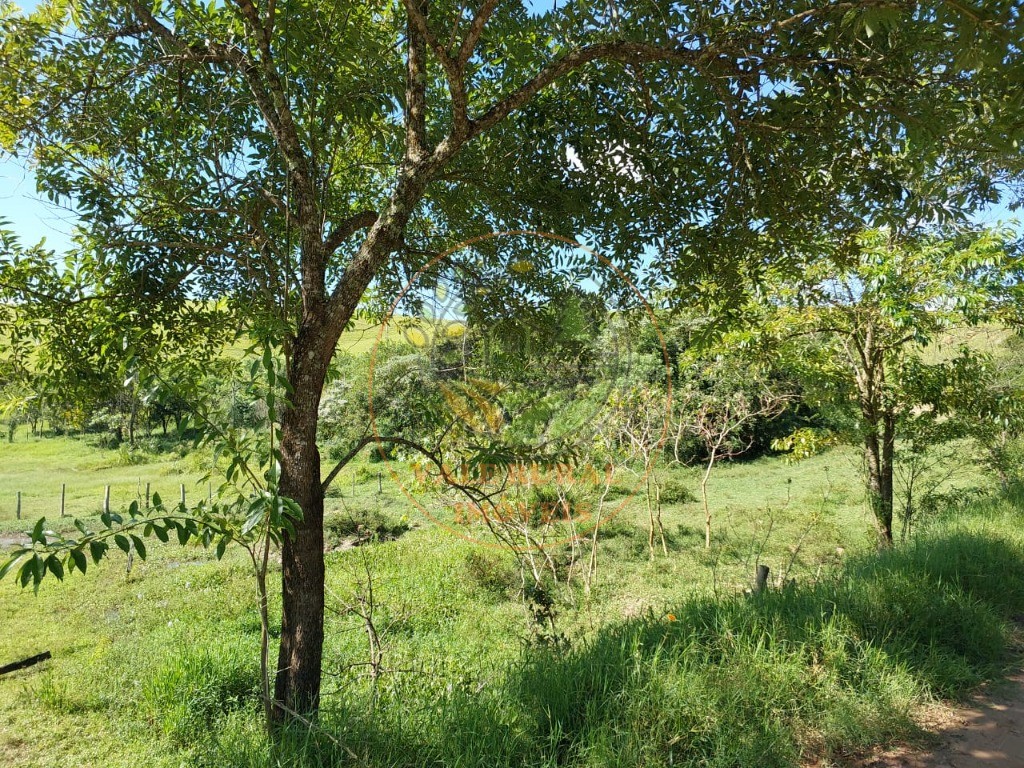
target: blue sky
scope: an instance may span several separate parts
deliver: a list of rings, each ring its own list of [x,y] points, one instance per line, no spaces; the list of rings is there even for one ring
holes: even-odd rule
[[[35,175],[21,162],[8,156],[0,161],[0,219],[6,220],[8,227],[18,234],[23,244],[34,244],[45,238],[47,247],[61,252],[70,248],[72,231],[77,218],[73,211],[59,207],[37,193]]]

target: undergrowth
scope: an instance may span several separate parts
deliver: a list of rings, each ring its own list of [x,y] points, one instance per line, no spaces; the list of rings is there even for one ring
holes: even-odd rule
[[[381,695],[374,703],[356,693],[325,705],[318,730],[287,733],[272,751],[254,716],[231,711],[220,722],[213,745],[200,762],[212,766],[327,766],[357,764],[388,766],[678,766],[782,768],[912,735],[915,708],[935,697],[958,698],[1005,669],[1011,622],[1024,611],[1024,556],[1018,499],[981,501],[956,516],[935,520],[910,542],[891,551],[857,556],[829,578],[755,595],[691,599],[665,611],[606,626],[569,650],[531,646],[495,681],[439,689],[426,683],[420,696],[404,685],[400,696]]]

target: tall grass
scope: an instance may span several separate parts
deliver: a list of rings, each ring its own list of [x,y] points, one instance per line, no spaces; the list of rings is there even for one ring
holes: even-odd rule
[[[253,647],[241,643],[227,641],[199,648],[168,649],[163,662],[142,686],[143,712],[174,745],[181,747],[204,745],[208,738],[210,729],[223,715],[247,708],[254,711],[259,707],[259,674]]]
[[[206,764],[224,766],[323,766],[361,764],[380,766],[679,766],[780,768],[912,734],[914,708],[934,697],[959,697],[1005,668],[1011,623],[1024,611],[1024,541],[1018,504],[992,501],[934,523],[910,543],[890,551],[852,558],[839,573],[819,582],[748,596],[691,599],[662,614],[652,614],[609,626],[567,652],[530,648],[495,684],[452,686],[440,691],[430,683],[419,696],[405,685],[400,696],[382,696],[375,705],[355,694],[324,708],[319,732],[290,733],[273,751],[251,718],[234,712],[224,719]]]

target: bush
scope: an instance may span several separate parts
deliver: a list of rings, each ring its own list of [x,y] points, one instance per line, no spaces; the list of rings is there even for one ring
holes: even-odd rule
[[[660,488],[659,498],[662,504],[684,504],[698,501],[698,497],[686,486],[674,480],[667,480]]]
[[[407,532],[410,528],[408,520],[404,515],[399,519],[395,519],[375,509],[350,508],[346,513],[333,515],[325,519],[324,524],[325,545],[333,549],[355,538],[359,543],[374,538],[384,540],[395,539]]]
[[[467,553],[465,560],[465,573],[470,583],[488,593],[497,597],[506,598],[518,585],[516,571],[506,558],[494,552],[486,551],[481,551],[474,549]]]

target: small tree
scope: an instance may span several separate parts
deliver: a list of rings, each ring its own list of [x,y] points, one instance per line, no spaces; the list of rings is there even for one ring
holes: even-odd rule
[[[712,516],[709,502],[708,485],[714,467],[718,461],[737,457],[747,452],[756,440],[755,427],[780,415],[795,398],[791,394],[774,391],[774,385],[755,375],[740,385],[736,375],[744,373],[742,364],[719,357],[712,365],[713,370],[704,372],[703,380],[713,382],[709,388],[701,389],[698,382],[692,382],[678,394],[675,415],[678,432],[689,432],[697,439],[703,451],[704,470],[700,482],[701,498],[705,519],[705,547],[711,548]],[[747,366],[748,377],[751,372]]]
[[[972,367],[960,381],[960,385],[951,394],[950,407],[962,416],[965,434],[974,439],[980,451],[979,459],[983,466],[996,474],[1003,489],[1020,480],[1024,471],[1024,345],[1020,336],[1014,334],[999,348],[988,355],[977,356]]]
[[[613,410],[612,422],[619,447],[638,467],[641,474],[648,520],[648,547],[651,559],[655,558],[655,537],[659,538],[662,551],[667,557],[668,551],[666,537],[662,521],[660,496],[661,488],[657,471],[657,463],[662,458],[670,416],[671,403],[668,391],[656,385],[638,384],[623,393],[614,393],[608,404]]]
[[[950,381],[966,381],[963,371],[976,366],[979,353],[965,346],[953,361],[935,361],[931,347],[952,330],[1017,312],[1014,293],[1021,268],[1019,258],[1011,254],[1009,232],[998,230],[973,232],[950,238],[932,234],[901,238],[890,230],[867,230],[854,240],[852,254],[837,258],[836,267],[821,265],[809,271],[803,281],[783,287],[767,310],[775,319],[774,329],[787,341],[792,361],[803,370],[812,399],[853,406],[852,434],[862,445],[868,496],[883,546],[893,543],[894,479],[898,442],[915,416],[925,413],[935,420],[951,414]]]

